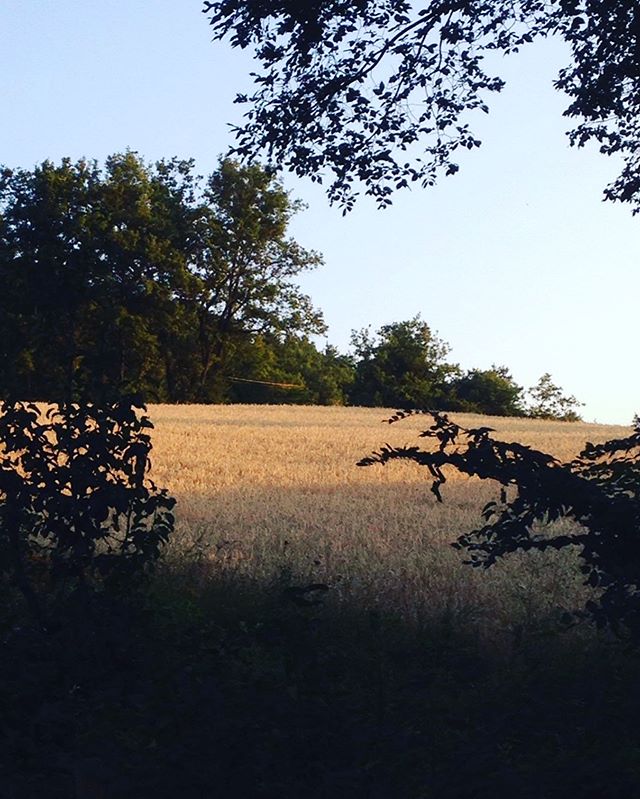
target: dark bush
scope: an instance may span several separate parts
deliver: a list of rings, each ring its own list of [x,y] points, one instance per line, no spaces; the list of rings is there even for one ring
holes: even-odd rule
[[[172,530],[174,499],[148,479],[151,421],[137,412],[145,406],[123,402],[105,406],[68,404],[51,406],[45,411],[32,404],[4,402],[0,406],[0,570],[23,595],[33,616],[43,625],[50,605],[63,596],[87,592],[88,588],[129,587],[157,557]]]
[[[488,370],[473,369],[453,380],[450,389],[451,398],[448,404],[450,410],[456,410],[467,412],[499,416],[523,416],[525,412],[522,400],[523,389],[515,383],[507,367],[493,366]]]

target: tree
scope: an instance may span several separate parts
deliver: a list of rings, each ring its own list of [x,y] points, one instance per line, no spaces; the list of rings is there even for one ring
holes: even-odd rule
[[[46,627],[47,608],[75,592],[86,606],[91,588],[109,586],[131,591],[131,578],[139,575],[157,558],[173,529],[175,500],[148,479],[151,422],[137,411],[146,409],[135,400],[98,407],[90,404],[53,405],[45,414],[33,404],[0,402],[0,575],[8,575],[12,585],[21,592],[35,621]],[[47,591],[39,584],[47,577]]]
[[[373,337],[368,329],[352,333],[352,344],[356,360],[355,380],[349,396],[352,404],[401,408],[420,407],[432,407],[441,408],[449,396],[450,381],[460,373],[458,367],[447,363],[446,358],[449,352],[449,346],[434,335],[426,323],[417,316],[410,320],[382,326]]]
[[[90,254],[97,250],[100,260],[100,270],[93,276],[99,293],[98,301],[88,312],[85,321],[85,351],[78,375],[79,382],[88,387],[89,397],[105,393],[103,387],[95,384],[95,377],[109,387],[112,398],[138,391],[150,400],[159,401],[167,396],[167,373],[172,373],[173,341],[185,296],[198,284],[190,270],[190,227],[195,187],[192,162],[173,159],[152,165],[146,163],[134,153],[128,152],[107,158],[88,230],[89,236],[85,246]]]
[[[59,166],[46,161],[32,171],[3,169],[0,190],[0,319],[3,345],[0,349],[0,375],[3,390],[31,399],[68,400],[82,397],[108,401],[136,389],[156,399],[161,398],[165,355],[160,349],[159,332],[170,327],[170,319],[180,288],[190,281],[186,257],[186,235],[180,182],[189,179],[189,163],[175,161],[149,168],[133,152],[110,157],[102,170],[96,162],[63,160]]]
[[[550,373],[545,373],[540,378],[537,384],[528,390],[529,400],[526,414],[532,418],[549,419],[564,421],[579,421],[580,417],[576,409],[582,404],[573,396],[563,396],[561,388],[554,384]]]
[[[234,338],[268,332],[322,333],[325,329],[321,314],[314,309],[309,298],[301,292],[295,281],[299,274],[322,263],[321,255],[304,249],[295,241],[285,237],[290,218],[303,206],[292,200],[273,174],[256,165],[242,167],[227,158],[209,178],[203,197],[205,202],[197,225],[198,243],[193,270],[202,282],[197,296],[198,334],[200,357],[199,399],[211,398],[211,391],[220,393],[220,387],[213,388],[225,365],[225,358]]]
[[[434,424],[420,436],[433,439],[437,446],[424,450],[416,446],[394,447],[387,445],[359,462],[360,467],[386,463],[398,459],[411,461],[426,469],[433,480],[431,489],[437,500],[442,502],[441,489],[446,482],[444,467],[452,467],[464,474],[492,481],[501,487],[499,500],[489,502],[483,510],[484,526],[460,536],[453,546],[468,553],[470,565],[487,568],[513,552],[558,550],[570,546],[576,548],[585,582],[599,591],[584,609],[598,624],[611,626],[617,633],[633,635],[636,644],[640,643],[640,547],[639,543],[640,495],[640,425],[636,424],[629,436],[596,445],[587,443],[583,451],[572,461],[563,464],[550,455],[515,442],[510,443],[492,439],[490,428],[464,429],[442,414],[430,413]],[[555,530],[547,524],[562,518],[570,519],[575,525]],[[395,422],[412,414],[400,412],[388,421]]]
[[[99,254],[95,251],[89,254],[84,247],[87,235],[85,222],[95,196],[99,176],[95,165],[80,162],[74,166],[67,160],[57,168],[48,161],[33,171],[3,169],[0,178],[0,320],[0,375],[4,391],[21,390],[32,397],[42,391],[53,391],[57,397],[71,395],[75,365],[79,354],[78,339],[82,309],[92,300],[93,286],[91,276],[99,267]]]
[[[507,367],[493,366],[488,370],[472,369],[454,381],[451,387],[453,401],[449,404],[451,408],[469,412],[500,416],[524,416],[523,399],[523,389],[515,383]]]
[[[349,210],[355,199],[354,182],[362,182],[381,207],[390,203],[389,194],[413,181],[432,186],[439,174],[453,174],[459,169],[454,157],[458,149],[480,146],[467,120],[475,110],[487,112],[486,96],[503,88],[504,80],[487,72],[483,58],[494,51],[509,54],[538,38],[556,35],[568,42],[572,61],[561,71],[554,85],[571,99],[564,114],[578,122],[569,135],[571,144],[581,146],[595,140],[604,154],[617,154],[623,158],[623,171],[604,192],[607,199],[632,203],[634,213],[640,211],[640,10],[636,1],[548,0],[437,0],[416,4],[403,0],[275,0],[217,0],[203,3],[216,39],[229,38],[233,47],[253,47],[262,70],[254,75],[255,91],[251,96],[239,95],[238,101],[249,105],[245,124],[235,129],[239,140],[235,151],[245,156],[266,155],[270,161],[318,181],[325,169],[333,172],[328,196]]]
[[[319,353],[320,358],[315,357],[311,358],[311,367],[305,376],[306,383],[313,394],[315,404],[332,405],[346,405],[350,389],[355,379],[355,371],[353,359],[348,355],[341,354],[334,346],[328,345]]]
[[[194,162],[175,159],[148,164],[132,152],[110,156],[102,169],[96,162],[63,160],[59,166],[47,161],[31,171],[3,169],[0,173],[0,390],[27,399],[111,401],[131,392],[141,392],[148,401],[188,401],[222,399],[228,386],[221,380],[229,350],[260,332],[322,333],[322,317],[295,283],[300,272],[321,263],[321,258],[285,236],[288,222],[298,208],[272,174],[255,165],[245,168],[224,160],[206,182],[194,174]]]
[[[282,336],[260,335],[235,352],[229,364],[234,373],[244,377],[232,380],[229,398],[232,402],[251,403],[337,405],[346,405],[348,391],[354,379],[354,365],[351,357],[341,354],[331,345],[320,351],[308,336],[286,335]]]

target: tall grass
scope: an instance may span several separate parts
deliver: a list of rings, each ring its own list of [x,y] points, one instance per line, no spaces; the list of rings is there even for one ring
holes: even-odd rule
[[[496,487],[452,472],[444,490],[445,504],[436,504],[422,470],[406,463],[358,469],[356,462],[384,442],[395,444],[414,443],[426,420],[415,416],[391,427],[383,422],[391,413],[381,409],[235,405],[231,406],[152,406],[149,411],[155,425],[153,478],[178,498],[178,525],[167,559],[191,563],[193,584],[226,575],[267,585],[285,576],[292,583],[324,582],[331,587],[327,601],[337,606],[355,605],[392,613],[406,622],[419,623],[448,618],[473,627],[478,635],[496,640],[547,622],[584,603],[586,595],[571,552],[516,556],[483,573],[464,564],[464,556],[449,547],[457,536],[481,523],[480,510],[496,494]],[[521,442],[568,460],[589,440],[596,442],[628,433],[626,427],[458,415],[453,417],[465,426],[491,425],[497,437]]]

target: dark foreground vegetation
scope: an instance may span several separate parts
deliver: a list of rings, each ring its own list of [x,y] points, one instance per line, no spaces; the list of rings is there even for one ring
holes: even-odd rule
[[[3,608],[1,796],[13,799],[184,797],[412,797],[634,797],[640,789],[638,655],[581,629],[562,632],[550,620],[541,620],[523,636],[506,632],[504,641],[483,641],[462,618],[432,618],[417,628],[393,613],[331,603],[306,606],[292,602],[289,581],[265,586],[209,577],[193,566],[163,570],[145,591],[117,601],[96,598],[97,615],[89,627],[68,609],[59,625],[44,633],[28,623],[16,605]]]
[[[145,418],[128,405],[54,407],[46,418],[29,405],[3,405],[0,482],[1,660],[0,796],[7,799],[183,797],[456,797],[632,797],[640,794],[638,654],[635,603],[638,435],[597,448],[589,464],[557,482],[567,500],[560,510],[584,524],[583,559],[603,590],[600,608],[568,620],[548,611],[491,633],[463,610],[424,610],[410,617],[395,607],[355,602],[285,558],[274,579],[259,582],[190,555],[158,559],[173,526],[172,499],[145,477],[150,446]],[[468,431],[466,448],[455,440],[466,433],[436,415],[432,429],[439,444],[431,458],[436,492],[441,484],[438,459],[500,481],[511,493],[497,517],[493,535],[485,528],[483,553],[499,556],[541,540],[527,526],[526,515],[549,503],[544,475],[562,467],[527,449],[490,441],[486,431]],[[590,622],[591,616],[604,622],[599,633]],[[483,535],[465,543],[472,553]],[[610,499],[611,514],[600,500]]]

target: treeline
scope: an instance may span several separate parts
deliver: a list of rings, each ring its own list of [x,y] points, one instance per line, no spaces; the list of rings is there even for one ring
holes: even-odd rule
[[[274,402],[438,408],[496,414],[576,418],[576,399],[564,396],[547,374],[527,397],[504,367],[464,372],[448,361],[449,349],[419,317],[383,327],[373,335],[368,329],[352,334],[352,354],[346,355],[329,346],[320,351],[311,336],[327,332],[321,314],[295,282],[300,274],[323,263],[319,254],[305,249],[287,235],[288,222],[300,207],[270,172],[257,165],[241,166],[229,159],[222,160],[214,173],[205,178],[196,175],[193,162],[174,159],[148,165],[133,152],[110,156],[102,167],[95,161],[44,163],[33,170],[3,169],[0,174],[0,394],[25,399],[57,401],[82,398],[104,403],[135,392],[149,402]]]
[[[257,166],[241,167],[226,159],[206,180],[195,175],[193,161],[170,160],[147,166],[134,152],[111,156],[102,168],[95,162],[46,162],[32,171],[3,169],[0,179],[0,386],[2,393],[40,399],[88,398],[106,400],[137,391],[149,401],[208,402],[231,398],[226,376],[252,363],[254,342],[324,332],[322,317],[294,282],[298,274],[321,263],[320,255],[304,249],[286,236],[288,222],[298,207],[272,175]]]
[[[429,326],[419,316],[410,320],[383,326],[373,335],[368,329],[352,335],[352,345],[354,352],[353,381],[348,390],[349,401],[353,404],[403,408],[425,408],[506,416],[523,416],[574,421],[580,418],[577,412],[580,403],[572,396],[566,396],[546,372],[535,385],[527,390],[517,384],[507,368],[503,366],[463,371],[458,365],[449,361],[450,346],[433,334]]]

